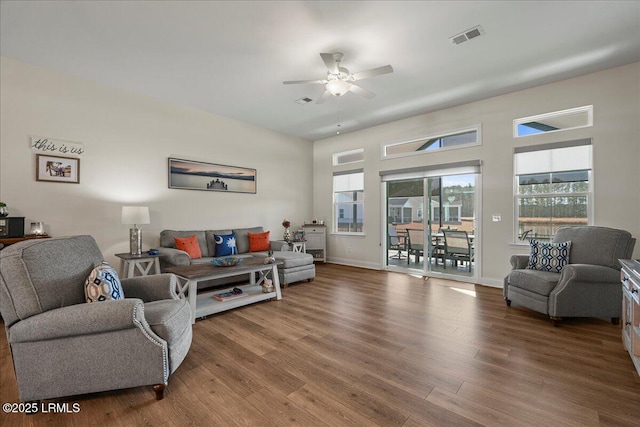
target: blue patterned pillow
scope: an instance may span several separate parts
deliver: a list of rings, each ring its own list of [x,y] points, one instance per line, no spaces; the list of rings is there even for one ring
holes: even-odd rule
[[[215,247],[215,257],[227,256],[237,254],[236,241],[236,235],[234,233],[227,235],[214,235]]]
[[[532,239],[530,242],[531,247],[531,251],[527,268],[530,269],[560,273],[565,265],[569,264],[569,258],[571,243],[570,241],[559,243],[540,242]]]
[[[85,283],[85,295],[87,303],[100,301],[104,301],[124,299],[124,293],[116,271],[106,262],[102,262],[99,266],[95,267],[90,274]]]

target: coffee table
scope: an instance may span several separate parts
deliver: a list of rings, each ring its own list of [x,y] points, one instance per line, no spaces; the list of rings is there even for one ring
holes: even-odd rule
[[[279,262],[264,264],[263,258],[245,258],[239,265],[228,267],[218,267],[209,263],[167,268],[166,272],[175,274],[178,278],[177,291],[179,297],[188,299],[192,313],[192,324],[198,318],[260,301],[275,298],[280,301],[282,298],[277,267],[283,263]],[[199,282],[249,274],[250,284],[239,285],[198,293],[197,286]],[[243,296],[223,301],[218,300],[213,296],[227,292],[234,288],[241,288]],[[271,278],[275,291],[264,293],[261,285],[266,278]],[[256,282],[256,272],[260,276]]]

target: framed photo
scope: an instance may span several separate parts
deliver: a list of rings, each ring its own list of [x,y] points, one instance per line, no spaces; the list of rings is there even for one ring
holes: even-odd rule
[[[254,169],[200,162],[173,158],[168,158],[169,188],[179,189],[248,193],[256,194],[257,176],[257,171]]]
[[[63,183],[73,183],[78,184],[80,179],[80,158],[74,158],[37,154],[36,157],[36,181],[41,181]]]

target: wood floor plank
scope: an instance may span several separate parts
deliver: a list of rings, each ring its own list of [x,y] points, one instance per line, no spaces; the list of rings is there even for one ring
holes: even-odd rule
[[[196,321],[191,349],[180,367],[170,377],[163,401],[156,401],[150,386],[63,398],[59,401],[78,402],[82,411],[76,414],[0,414],[0,425],[5,426],[242,426],[423,426],[601,426],[622,427],[640,425],[640,380],[621,342],[621,328],[604,319],[568,319],[555,329],[546,316],[520,307],[507,307],[499,289],[432,278],[427,280],[411,275],[318,263],[316,281],[293,284],[283,290],[282,301],[265,301]],[[0,397],[3,402],[18,402],[18,393],[11,355],[5,336],[0,337]]]

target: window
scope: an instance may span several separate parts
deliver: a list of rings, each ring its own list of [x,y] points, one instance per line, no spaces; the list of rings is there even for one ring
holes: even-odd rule
[[[383,149],[382,158],[389,158],[420,154],[433,151],[447,149],[466,147],[480,144],[480,126],[454,131],[397,143],[388,143],[383,145]]]
[[[333,154],[333,166],[335,166],[352,163],[360,162],[364,161],[364,149],[360,148],[361,149],[357,149]]]
[[[586,225],[590,224],[591,200],[591,150],[590,139],[535,147],[526,147],[516,150],[515,156],[516,186],[516,234],[520,240],[535,238],[541,240],[549,240],[561,226]]]
[[[334,173],[333,181],[334,203],[334,213],[335,217],[334,226],[334,231],[340,233],[363,233],[364,207],[364,173],[361,169],[357,171],[339,172]]]
[[[543,133],[554,132],[591,126],[593,125],[593,106],[589,105],[570,109],[516,119],[513,121],[513,127],[514,137],[523,137]]]

